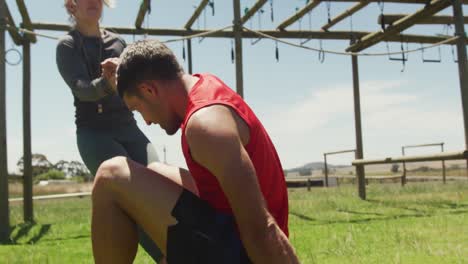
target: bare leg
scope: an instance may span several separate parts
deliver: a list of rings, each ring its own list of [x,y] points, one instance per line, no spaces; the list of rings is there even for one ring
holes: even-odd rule
[[[134,259],[137,248],[137,239],[135,222],[141,225],[144,229],[166,255],[167,227],[177,223],[176,219],[172,217],[171,212],[184,188],[194,191],[193,181],[180,180],[181,175],[186,173],[171,174],[180,170],[165,166],[151,165],[149,169],[123,157],[117,157],[103,163],[97,173],[93,188],[92,236],[93,252],[96,263],[131,263]]]

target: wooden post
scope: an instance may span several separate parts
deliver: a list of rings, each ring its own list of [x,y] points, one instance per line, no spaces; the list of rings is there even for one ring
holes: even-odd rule
[[[23,198],[24,222],[34,222],[33,211],[33,190],[32,167],[31,138],[31,45],[29,39],[24,39],[23,42],[23,143]]]
[[[310,191],[311,189],[311,181],[309,177],[307,180],[307,190]]]
[[[455,35],[459,37],[456,42],[458,59],[458,65],[460,85],[461,90],[462,104],[464,125],[465,141],[465,149],[468,149],[468,79],[467,58],[466,47],[465,49],[466,41],[466,37],[464,27],[463,15],[462,4],[460,0],[452,0],[454,18],[455,24]],[[468,159],[467,161],[467,177],[468,175]]]
[[[445,160],[442,160],[442,168],[443,176],[442,174],[443,178],[443,182],[445,185],[446,181],[446,171]],[[444,152],[444,143],[441,143],[441,152]]]
[[[145,16],[148,11],[148,9],[150,6],[150,0],[143,0],[140,5],[140,6],[135,23],[135,28],[140,29],[142,28],[142,24],[144,20]]]
[[[324,154],[324,167],[325,183],[325,187],[328,187],[328,171],[327,160],[327,156],[328,155]]]
[[[406,183],[406,175],[407,171],[406,170],[406,164],[407,163],[403,162],[403,174],[401,180],[401,184],[403,187]],[[405,156],[405,147],[402,147],[402,156]]]
[[[363,159],[362,129],[361,122],[360,94],[359,87],[359,81],[358,60],[357,55],[351,56],[352,62],[353,84],[354,105],[355,119],[356,143],[356,150],[355,159]],[[365,173],[364,165],[356,165],[356,174],[358,185],[358,189],[359,197],[364,200],[366,199]],[[351,43],[354,44],[354,38]]]
[[[191,39],[187,39],[188,59],[188,72],[189,74],[193,74],[193,70],[192,53],[192,41]]]
[[[236,73],[236,92],[242,97],[244,97],[243,90],[243,78],[242,45],[242,28],[241,17],[240,4],[240,0],[233,0],[234,10],[234,29],[233,27],[234,32],[235,44],[235,51]]]
[[[0,0],[0,25],[0,242],[5,242],[9,240],[10,230],[8,195],[8,179],[7,156],[6,127],[6,78],[5,55],[5,48],[6,16],[6,11],[3,7],[6,5],[5,0]]]

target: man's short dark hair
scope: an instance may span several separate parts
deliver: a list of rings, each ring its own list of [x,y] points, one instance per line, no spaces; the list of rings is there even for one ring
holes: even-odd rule
[[[125,92],[135,94],[135,89],[137,85],[146,80],[156,80],[169,81],[178,79],[183,71],[172,51],[165,45],[159,41],[155,40],[142,40],[134,43],[128,46],[120,56],[121,61],[118,67],[117,76],[117,87],[119,95],[123,97]]]

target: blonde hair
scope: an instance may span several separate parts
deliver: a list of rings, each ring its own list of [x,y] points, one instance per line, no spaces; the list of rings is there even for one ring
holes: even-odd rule
[[[71,8],[72,4],[76,4],[76,0],[64,0],[64,5],[67,12],[70,16],[70,19],[73,20],[73,15],[71,11]],[[110,8],[114,8],[115,6],[115,1],[113,0],[102,0],[105,5]]]

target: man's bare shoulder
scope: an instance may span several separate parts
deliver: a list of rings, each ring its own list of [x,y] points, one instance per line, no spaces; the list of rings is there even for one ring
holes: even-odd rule
[[[209,106],[205,107],[195,112],[190,118],[187,123],[185,132],[187,137],[195,136],[201,133],[205,135],[215,135],[222,134],[226,128],[228,128],[230,124],[233,120],[233,116],[229,107],[222,105],[216,104]]]

